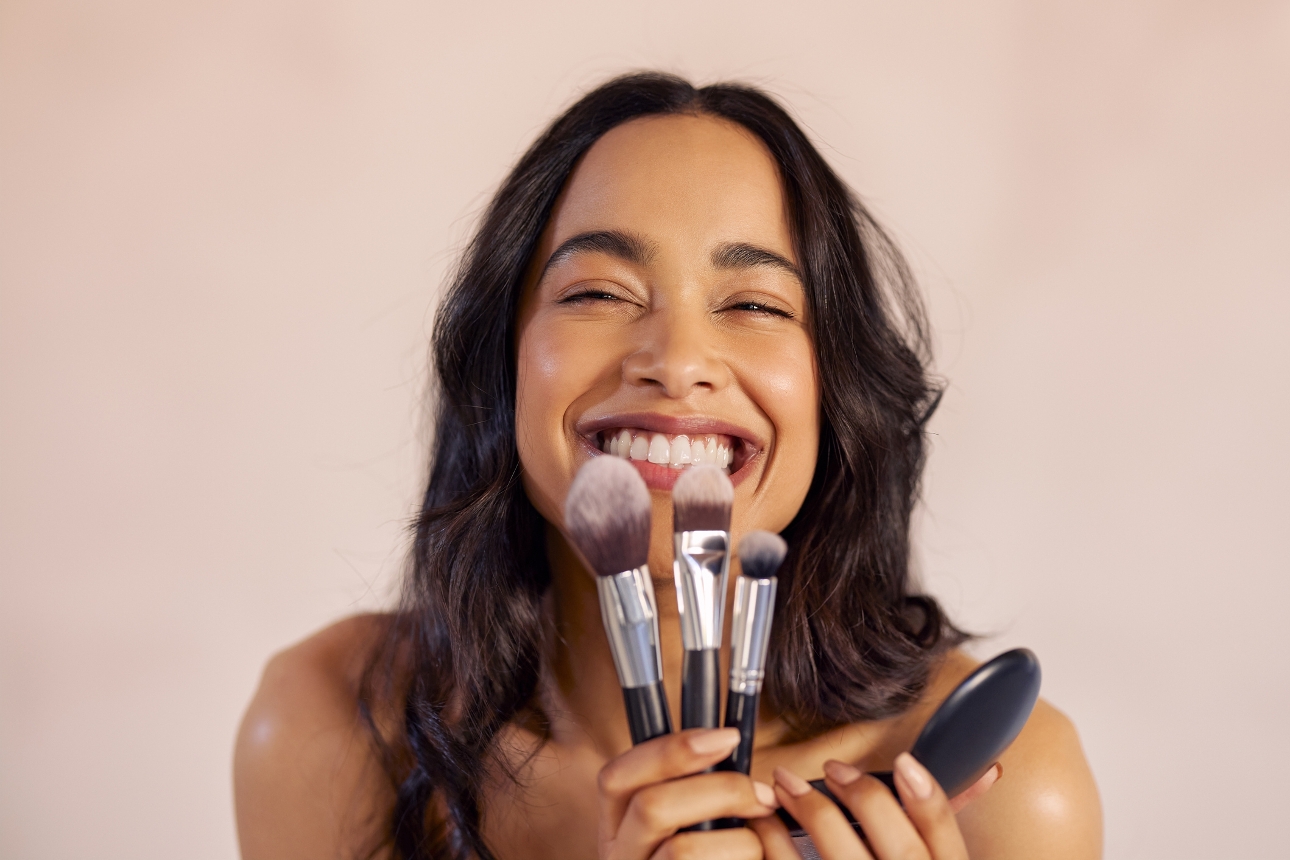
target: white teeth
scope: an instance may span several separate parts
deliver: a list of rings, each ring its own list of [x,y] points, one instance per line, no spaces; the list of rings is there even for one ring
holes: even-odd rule
[[[688,437],[684,435],[680,435],[671,441],[671,447],[669,463],[671,468],[678,469],[690,464],[692,460],[690,443]]]
[[[650,448],[650,443],[646,438],[645,434],[636,435],[630,446],[629,453],[631,460],[647,460]]]
[[[647,458],[649,462],[660,465],[667,465],[670,460],[670,446],[666,436],[659,434],[654,434],[650,440],[649,445]]]
[[[694,438],[681,434],[670,440],[665,434],[622,429],[615,433],[607,433],[602,442],[602,449],[608,454],[626,459],[644,461],[678,470],[694,465],[714,465],[728,471],[733,460],[733,446],[725,443],[725,438],[709,435]]]

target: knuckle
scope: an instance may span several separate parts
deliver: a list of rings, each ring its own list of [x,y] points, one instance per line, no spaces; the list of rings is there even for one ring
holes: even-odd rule
[[[646,829],[656,831],[662,829],[666,826],[668,817],[665,803],[656,791],[646,788],[636,793],[631,802],[632,813]]]
[[[621,769],[615,760],[608,763],[601,768],[597,776],[598,791],[603,795],[616,796],[622,793],[622,776]]]

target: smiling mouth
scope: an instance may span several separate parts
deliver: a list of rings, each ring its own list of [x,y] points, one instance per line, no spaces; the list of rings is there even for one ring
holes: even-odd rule
[[[746,444],[738,438],[720,434],[689,435],[685,434],[664,434],[633,428],[607,428],[595,434],[597,447],[605,453],[634,461],[644,461],[679,471],[697,465],[714,465],[729,473],[738,469],[747,458]]]

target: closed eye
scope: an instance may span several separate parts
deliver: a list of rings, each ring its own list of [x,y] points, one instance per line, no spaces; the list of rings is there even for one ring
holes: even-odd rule
[[[581,290],[562,297],[556,302],[560,304],[580,304],[601,301],[621,301],[620,297],[601,289],[590,288]]]
[[[778,306],[764,302],[756,301],[741,301],[727,307],[727,309],[747,312],[759,315],[773,316],[788,319],[795,319],[795,314]]]

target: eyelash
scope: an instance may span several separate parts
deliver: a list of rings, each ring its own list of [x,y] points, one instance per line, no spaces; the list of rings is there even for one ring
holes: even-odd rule
[[[785,319],[792,319],[796,317],[793,313],[770,305],[752,301],[744,301],[728,306],[727,310],[742,310],[759,315],[779,317]],[[606,291],[593,289],[571,294],[560,299],[558,304],[576,304],[588,301],[621,301],[620,297]]]
[[[559,299],[558,304],[570,304],[588,300],[619,300],[619,297],[602,290],[587,290],[580,292],[574,293]]]
[[[745,310],[760,315],[774,316],[786,319],[793,319],[795,314],[770,305],[752,301],[745,301],[729,306],[733,310]]]

